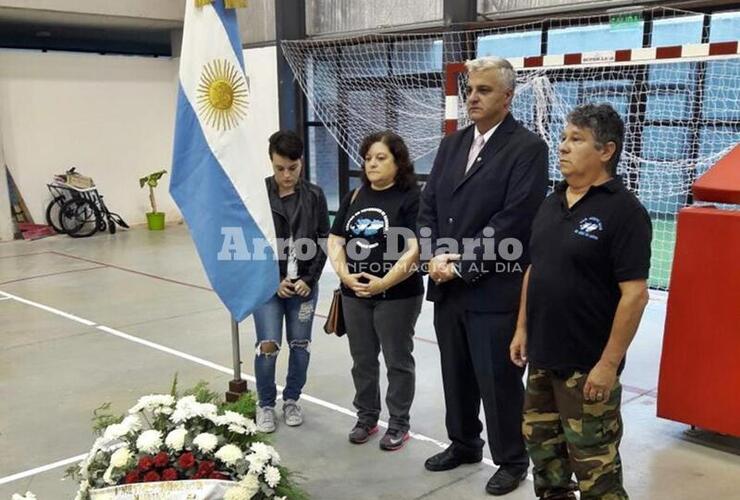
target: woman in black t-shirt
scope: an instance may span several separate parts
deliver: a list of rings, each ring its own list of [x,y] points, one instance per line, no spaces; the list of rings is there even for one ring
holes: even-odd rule
[[[412,355],[414,328],[422,304],[423,284],[418,268],[419,245],[414,235],[420,195],[408,150],[402,138],[390,131],[370,135],[364,139],[360,151],[364,161],[362,169],[362,187],[350,193],[343,199],[330,232],[328,248],[330,260],[342,283],[344,317],[353,363],[352,374],[356,392],[354,400],[358,421],[349,435],[349,441],[358,444],[364,443],[376,432],[380,409],[379,367],[378,354],[382,350],[387,368],[388,386],[386,401],[390,415],[389,428],[380,442],[380,449],[393,450],[401,448],[409,436],[409,412],[415,389],[415,363]]]

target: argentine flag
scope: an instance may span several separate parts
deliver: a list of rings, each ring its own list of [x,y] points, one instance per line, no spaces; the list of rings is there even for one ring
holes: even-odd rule
[[[269,299],[276,292],[279,281],[278,263],[275,257],[275,237],[272,216],[264,179],[272,173],[268,163],[247,164],[247,143],[248,131],[244,120],[248,112],[248,85],[244,74],[242,51],[235,10],[224,8],[224,0],[216,0],[199,7],[194,0],[187,0],[179,74],[179,84],[170,192],[180,209],[189,228],[210,283],[235,320],[241,321]]]

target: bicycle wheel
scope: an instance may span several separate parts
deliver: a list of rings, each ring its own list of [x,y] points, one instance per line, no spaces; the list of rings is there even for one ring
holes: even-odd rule
[[[51,226],[58,233],[65,233],[64,229],[61,225],[60,216],[61,208],[64,204],[66,200],[64,196],[58,196],[51,201],[47,207],[45,215],[47,224]]]
[[[73,199],[65,203],[60,210],[60,221],[65,233],[73,237],[87,237],[92,235],[98,230],[100,217],[98,209],[91,201],[84,199]]]

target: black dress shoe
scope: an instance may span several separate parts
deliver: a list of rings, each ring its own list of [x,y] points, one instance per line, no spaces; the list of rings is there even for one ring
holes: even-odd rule
[[[451,445],[447,449],[427,459],[424,465],[427,470],[432,471],[444,471],[453,469],[463,464],[470,464],[480,462],[482,459],[482,451],[475,453],[462,453],[454,451]]]
[[[527,469],[507,467],[500,467],[494,475],[489,480],[486,486],[487,493],[496,496],[504,495],[516,489],[522,480],[523,481],[527,476]]]
[[[551,496],[541,497],[541,500],[578,500],[575,494],[575,493],[570,492],[568,493],[560,494],[555,496]]]

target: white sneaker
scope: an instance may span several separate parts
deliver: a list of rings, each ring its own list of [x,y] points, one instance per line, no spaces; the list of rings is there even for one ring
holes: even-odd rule
[[[303,422],[303,415],[302,408],[298,405],[296,401],[292,400],[285,400],[283,407],[283,414],[286,425],[291,426],[300,426]]]
[[[276,428],[276,415],[273,407],[258,407],[256,414],[256,421],[257,427],[260,432],[267,433],[271,433],[275,432]]]

